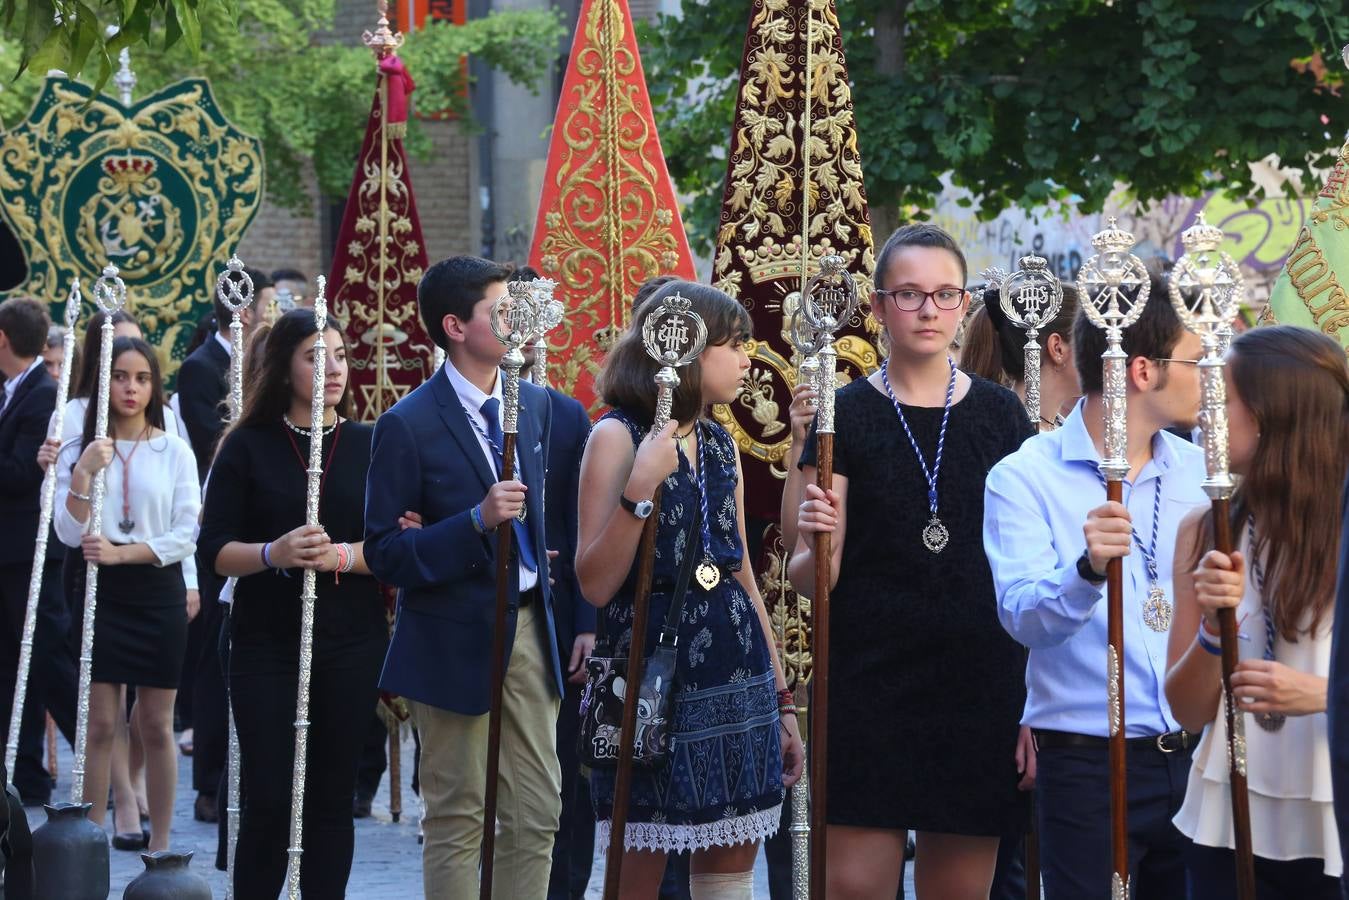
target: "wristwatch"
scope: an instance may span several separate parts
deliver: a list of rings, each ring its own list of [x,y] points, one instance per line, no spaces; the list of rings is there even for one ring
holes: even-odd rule
[[[651,514],[654,508],[654,503],[650,500],[632,501],[620,493],[619,501],[621,506],[636,518],[640,520],[646,520]]]
[[[1096,572],[1092,567],[1088,550],[1084,550],[1082,554],[1078,559],[1076,565],[1078,574],[1086,581],[1092,584],[1098,585],[1104,583],[1107,576],[1103,574]]]

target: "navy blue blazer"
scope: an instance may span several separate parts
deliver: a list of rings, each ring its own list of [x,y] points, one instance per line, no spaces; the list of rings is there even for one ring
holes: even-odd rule
[[[548,445],[546,487],[546,528],[550,549],[560,551],[550,567],[554,582],[552,590],[559,649],[564,667],[569,661],[576,636],[583,633],[594,633],[596,628],[596,609],[582,597],[575,571],[575,562],[578,546],[578,508],[580,464],[591,426],[589,418],[581,403],[553,388],[547,388],[551,409],[551,431]]]
[[[1339,549],[1339,573],[1335,607],[1328,693],[1328,733],[1332,771],[1333,805],[1339,833],[1343,858],[1349,859],[1349,484],[1343,498],[1341,543]],[[1344,894],[1349,898],[1349,873],[1346,873]]]
[[[399,589],[395,624],[379,687],[400,696],[464,715],[480,715],[489,711],[489,688],[496,596],[494,535],[480,536],[472,525],[471,509],[482,501],[496,478],[485,457],[476,433],[444,372],[440,371],[382,415],[375,425],[366,494],[364,557],[376,578]],[[545,547],[544,476],[551,410],[545,390],[522,382],[517,444],[521,480],[528,486],[526,521],[537,547]],[[537,615],[538,639],[550,655],[554,691],[562,697],[563,687],[546,554],[541,554],[539,575],[542,615]],[[518,587],[512,582],[506,639],[507,663],[516,638]],[[399,530],[398,519],[406,509],[422,514],[424,528]]]
[[[9,404],[0,414],[0,520],[3,538],[0,542],[0,565],[21,564],[31,566],[36,540],[40,509],[41,485],[45,474],[36,461],[37,452],[46,438],[56,399],[56,383],[44,366],[38,366],[19,383]],[[47,559],[62,558],[61,542],[49,533]],[[64,497],[58,497],[56,502],[64,502]]]

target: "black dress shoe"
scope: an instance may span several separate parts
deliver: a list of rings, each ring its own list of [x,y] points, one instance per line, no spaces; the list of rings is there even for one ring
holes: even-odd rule
[[[353,807],[353,818],[358,819],[369,818],[372,814],[372,802],[373,798],[359,792],[354,796]]]
[[[219,816],[217,810],[216,797],[210,794],[198,793],[194,805],[194,819],[199,822],[210,823],[218,823]]]
[[[139,832],[117,833],[112,837],[111,844],[114,849],[128,851],[138,851],[147,847],[150,835],[148,831],[143,830]]]

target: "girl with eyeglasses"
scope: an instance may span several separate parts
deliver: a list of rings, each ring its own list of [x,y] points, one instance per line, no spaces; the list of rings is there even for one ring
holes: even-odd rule
[[[808,436],[801,463],[808,489],[798,511],[798,539],[788,574],[797,590],[808,597],[814,591],[814,534],[833,534],[828,755],[828,893],[831,898],[896,896],[908,830],[917,831],[916,889],[920,897],[988,898],[1001,835],[1021,831],[1028,815],[1025,795],[1018,792],[1018,732],[1024,701],[1024,651],[1002,630],[997,617],[992,579],[981,538],[984,480],[988,470],[1032,433],[1023,407],[1011,390],[959,371],[948,352],[969,300],[965,257],[949,234],[930,224],[913,224],[896,230],[878,256],[872,311],[885,330],[890,354],[880,370],[837,391],[833,490],[826,494],[815,485],[815,433]]]

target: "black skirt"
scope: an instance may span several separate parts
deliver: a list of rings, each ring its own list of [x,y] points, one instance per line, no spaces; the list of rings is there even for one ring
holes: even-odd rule
[[[162,567],[147,564],[104,566],[99,569],[92,670],[92,681],[169,689],[178,689],[187,636],[186,589],[179,563]],[[84,569],[82,565],[80,575],[83,582]]]

